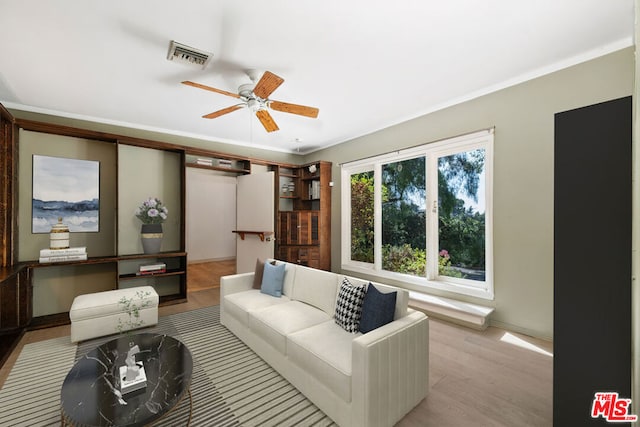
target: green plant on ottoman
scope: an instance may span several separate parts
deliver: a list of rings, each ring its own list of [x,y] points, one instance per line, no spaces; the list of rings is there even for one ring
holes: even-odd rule
[[[123,308],[123,312],[128,315],[128,319],[124,321],[119,317],[116,328],[119,333],[127,332],[131,330],[139,328],[144,325],[144,320],[140,318],[140,312],[141,310],[150,306],[152,302],[148,297],[151,295],[151,292],[138,290],[133,298],[124,296],[117,302]]]

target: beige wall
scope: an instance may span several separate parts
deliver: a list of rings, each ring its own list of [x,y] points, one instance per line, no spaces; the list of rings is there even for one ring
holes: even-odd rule
[[[100,213],[99,232],[91,233],[70,233],[70,246],[86,246],[88,250],[88,255],[93,257],[115,255],[115,217],[113,213],[116,208],[116,144],[84,139],[20,130],[18,178],[19,186],[19,261],[38,260],[40,249],[49,248],[49,234],[35,234],[31,232],[32,178],[32,158],[34,154],[40,155],[98,161],[100,162]]]
[[[465,133],[495,126],[494,183],[494,232],[495,300],[489,301],[460,296],[463,300],[496,307],[491,323],[542,337],[551,338],[553,333],[553,182],[554,114],[560,112],[633,94],[634,54],[631,47],[582,64],[529,81],[314,153],[304,160],[324,159],[333,162],[332,225],[332,269],[339,272],[341,262],[340,231],[341,227],[340,164],[346,162]],[[597,200],[594,195],[593,206],[584,206],[585,210],[596,206]],[[440,292],[444,296],[459,296]]]
[[[118,145],[118,208],[117,212],[118,222],[118,255],[138,254],[143,252],[140,236],[141,221],[133,214],[143,201],[150,197],[159,198],[169,211],[167,220],[162,224],[163,230],[162,251],[180,251],[181,197],[181,185],[183,178],[181,174],[181,158],[178,153],[127,145]]]

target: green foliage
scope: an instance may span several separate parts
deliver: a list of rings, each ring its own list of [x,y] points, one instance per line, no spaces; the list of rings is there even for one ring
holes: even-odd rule
[[[116,328],[119,333],[127,332],[127,331],[141,327],[144,323],[144,321],[140,319],[140,310],[141,310],[151,305],[151,301],[145,298],[152,294],[148,291],[137,291],[135,297],[128,298],[124,296],[117,303],[122,306],[122,312],[128,315],[128,319],[125,321],[119,318]]]
[[[382,243],[396,246],[407,244],[414,248],[424,248],[426,241],[426,215],[425,210],[426,196],[425,157],[418,157],[384,165],[382,171],[382,188],[387,190],[387,197],[383,198],[382,209]]]
[[[439,252],[438,263],[438,274],[444,276],[460,278],[465,278],[465,274],[460,271],[456,269],[451,265],[451,261],[450,256],[447,250],[444,249]]]
[[[485,215],[470,210],[448,216],[440,216],[439,226],[440,228],[440,248],[450,248],[451,262],[455,265],[464,267],[484,269],[485,263]]]
[[[364,173],[351,175],[351,258],[356,261],[373,263],[374,259],[374,190],[373,173],[368,172]]]
[[[409,244],[405,244],[398,246],[386,244],[382,248],[382,257],[383,269],[390,271],[421,276],[426,276],[426,250],[413,248]]]
[[[439,274],[454,277],[465,277],[455,266],[484,269],[485,263],[485,214],[477,212],[471,208],[465,209],[465,201],[457,197],[461,194],[476,201],[481,177],[484,167],[484,149],[479,149],[440,158],[438,164],[438,180],[439,248],[448,248],[439,255]],[[383,165],[382,174],[382,261],[384,270],[424,276],[426,265],[426,213],[425,209],[426,191],[425,157],[420,157]],[[351,175],[351,233],[352,237],[351,256],[353,260],[374,263],[374,184],[373,171]]]

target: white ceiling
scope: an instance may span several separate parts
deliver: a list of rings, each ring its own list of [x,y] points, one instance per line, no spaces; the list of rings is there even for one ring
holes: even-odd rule
[[[53,114],[269,149],[303,153],[339,143],[442,108],[633,44],[633,0],[365,0],[288,1],[284,0],[136,0],[89,1],[85,0],[0,0],[0,102],[9,108]],[[275,111],[271,113],[281,130],[268,134],[249,110],[242,109],[210,121],[200,116],[238,103],[234,98],[181,85],[187,79],[235,93],[240,84],[249,82],[245,69],[269,70],[286,80],[269,98],[320,108],[317,120]],[[204,69],[166,60],[170,40],[214,53],[213,61]]]

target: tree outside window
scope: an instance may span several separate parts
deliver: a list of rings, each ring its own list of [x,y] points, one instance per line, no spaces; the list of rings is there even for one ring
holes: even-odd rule
[[[378,274],[385,277],[401,274],[397,279],[444,289],[452,285],[452,291],[492,298],[493,286],[488,275],[489,258],[487,204],[489,163],[489,155],[493,139],[492,134],[486,134],[481,138],[471,136],[472,142],[455,140],[449,145],[446,141],[412,149],[413,155],[406,154],[396,160],[390,155],[381,156],[380,160],[368,159],[360,165],[353,166],[354,172],[342,175],[348,179],[347,198],[350,222],[349,227],[350,247],[346,248],[348,258],[344,267],[359,269],[370,274]],[[468,289],[478,287],[477,292]]]

